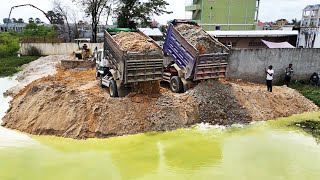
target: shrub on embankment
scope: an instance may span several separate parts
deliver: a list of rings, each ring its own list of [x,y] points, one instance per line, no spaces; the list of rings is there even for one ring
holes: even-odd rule
[[[302,81],[300,82],[296,82],[291,84],[290,87],[295,89],[299,91],[302,95],[314,102],[316,105],[320,107],[320,87],[316,86],[313,86],[306,82],[302,82]]]
[[[19,38],[10,34],[11,33],[2,32],[4,33],[0,33],[0,58],[2,58],[10,56],[16,55],[16,54],[20,47],[19,44]]]
[[[26,64],[39,58],[36,56],[24,56],[20,57],[12,56],[10,57],[6,57],[2,58],[1,56],[0,61],[0,77],[3,77],[10,76],[20,71],[23,64]]]

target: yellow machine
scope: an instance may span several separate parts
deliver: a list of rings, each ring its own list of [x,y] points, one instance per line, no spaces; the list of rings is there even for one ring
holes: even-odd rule
[[[81,60],[86,60],[90,58],[92,52],[90,47],[87,46],[90,45],[90,39],[82,38],[78,39],[75,39],[76,42],[77,40],[78,48],[74,53],[75,53],[75,57],[80,60],[83,59]],[[79,45],[82,44],[82,46]]]

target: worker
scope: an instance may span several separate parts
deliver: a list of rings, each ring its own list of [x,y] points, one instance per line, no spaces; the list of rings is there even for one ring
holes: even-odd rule
[[[319,84],[319,75],[315,72],[311,75],[310,79],[310,83],[314,86],[318,86]]]
[[[82,48],[82,59],[85,60],[89,58],[90,58],[91,52],[91,51],[87,46],[85,43]]]
[[[294,71],[292,67],[292,64],[288,64],[290,65],[285,69],[285,73],[286,73],[284,81],[285,85],[289,86],[291,79],[291,77]]]
[[[272,84],[274,73],[273,67],[271,64],[268,68],[268,69],[265,70],[266,75],[267,75],[266,79],[267,89],[269,92],[272,92]]]

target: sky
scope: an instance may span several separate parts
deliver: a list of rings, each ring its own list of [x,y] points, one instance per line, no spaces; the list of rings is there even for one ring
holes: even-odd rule
[[[320,4],[320,0],[261,0],[259,20],[264,21],[274,21],[278,19],[284,18],[290,21],[295,18],[301,19],[302,13],[302,9],[308,5],[313,4]],[[30,3],[45,11],[52,10],[52,0],[1,0],[0,13],[1,24],[3,18],[8,17],[11,7],[15,5],[26,4]],[[153,18],[164,25],[168,20],[177,19],[182,18],[180,19],[186,18],[185,5],[185,0],[168,0],[166,1],[171,4],[167,8],[168,11],[172,11],[174,13],[166,15],[163,15],[159,17],[155,17]],[[19,18],[22,17],[26,22],[30,16],[34,18],[39,17],[43,22],[48,22],[45,17],[41,12],[34,9],[30,7],[21,7],[13,10],[11,17]],[[80,8],[72,4],[71,0],[62,0],[60,1],[66,4],[73,9],[77,9],[79,20],[83,17]]]

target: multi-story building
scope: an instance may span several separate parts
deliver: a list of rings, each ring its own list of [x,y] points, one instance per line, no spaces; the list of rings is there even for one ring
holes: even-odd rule
[[[309,5],[303,9],[301,24],[301,28],[298,41],[298,47],[309,48],[320,48],[320,4],[315,4],[317,5]]]
[[[206,30],[255,30],[258,19],[259,11],[260,0],[187,0],[185,10],[192,13],[192,19],[197,22]]]
[[[3,24],[0,24],[0,32],[5,32],[9,31],[22,32],[26,25],[25,23],[8,23]]]

